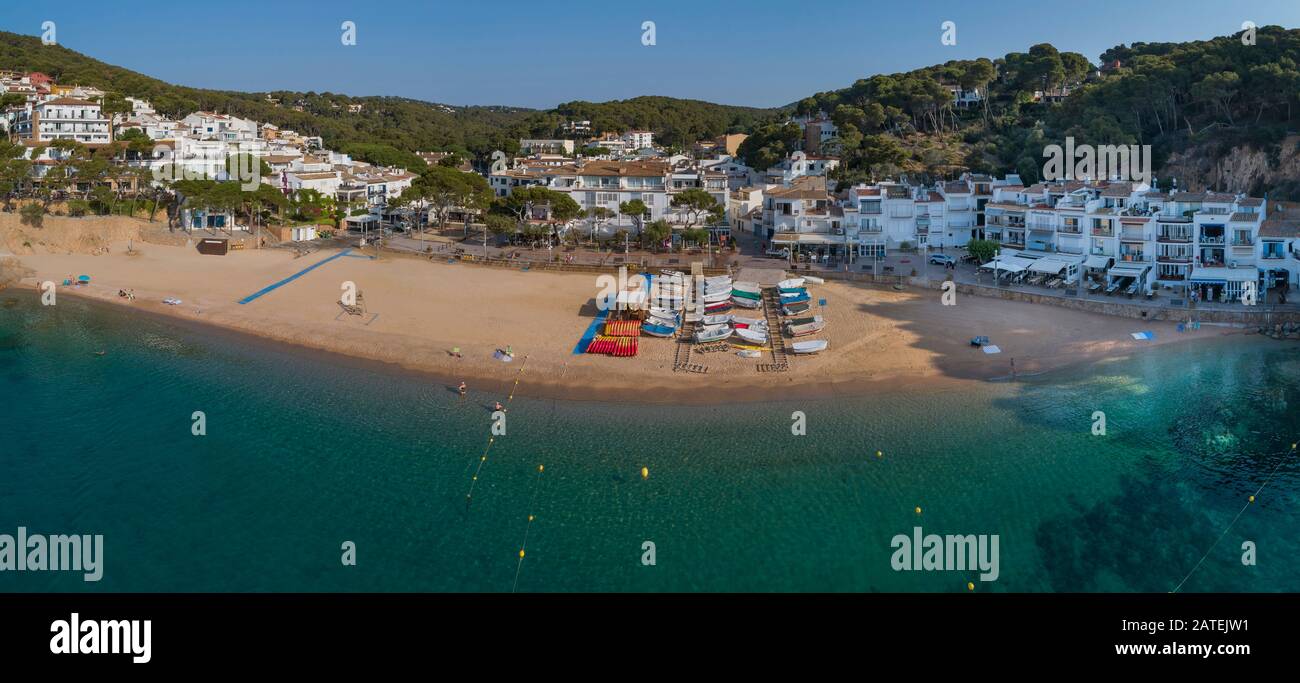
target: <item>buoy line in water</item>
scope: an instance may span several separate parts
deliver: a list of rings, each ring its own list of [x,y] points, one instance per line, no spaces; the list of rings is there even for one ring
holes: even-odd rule
[[[1262,484],[1258,488],[1255,493],[1249,497],[1246,503],[1193,568],[1174,589],[1171,593],[1177,593],[1191,576],[1197,571],[1207,557],[1217,546],[1249,507],[1255,502],[1256,498],[1271,481],[1280,467],[1288,461],[1284,459],[1279,461]],[[1293,443],[1290,449],[1265,455],[1295,455],[1297,444]]]
[[[532,524],[535,519],[534,508],[540,490],[541,482],[541,476],[544,470],[544,465],[539,463],[532,497],[529,504],[529,512],[522,543],[521,542],[514,582],[512,589],[512,593],[517,592],[518,583],[524,559],[528,536]]]
[[[467,509],[472,501],[472,495],[483,466],[492,447],[495,441],[495,436],[490,436],[487,444],[472,478],[466,499]],[[524,357],[506,402],[503,407],[503,411],[508,411],[509,406],[512,401],[518,386],[520,379],[526,367],[528,356]]]
[[[539,464],[533,494],[528,507],[528,513],[524,536],[521,543],[512,593],[517,592],[517,588],[525,553],[529,531],[535,518],[535,507],[541,484],[540,480],[544,469],[544,464]],[[552,409],[551,424],[555,424],[555,416],[558,411],[558,398],[552,398]],[[567,371],[567,361],[562,366],[561,383]]]

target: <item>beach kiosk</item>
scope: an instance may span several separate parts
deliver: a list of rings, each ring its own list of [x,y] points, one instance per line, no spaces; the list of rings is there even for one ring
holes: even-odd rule
[[[212,238],[204,238],[199,241],[197,248],[200,254],[209,255],[228,255],[230,247],[228,239]]]

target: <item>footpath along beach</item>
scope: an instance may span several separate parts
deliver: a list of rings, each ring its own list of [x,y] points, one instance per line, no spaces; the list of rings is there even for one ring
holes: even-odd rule
[[[753,360],[722,353],[695,356],[710,367],[708,374],[673,373],[674,340],[642,337],[638,355],[628,359],[573,352],[597,312],[594,300],[600,290],[595,275],[491,268],[397,254],[326,249],[299,258],[285,249],[245,250],[222,256],[203,256],[192,248],[135,242],[131,254],[123,241],[108,244],[108,253],[31,253],[9,257],[12,280],[22,289],[89,275],[89,285],[57,288],[60,296],[77,296],[301,346],[394,365],[485,388],[513,380],[518,367],[495,359],[495,351],[509,347],[529,363],[519,391],[525,395],[655,402],[724,402],[932,387],[1009,377],[1013,368],[1020,377],[1078,364],[1117,358],[1169,343],[1240,332],[1220,327],[1178,333],[1173,323],[1143,322],[1026,303],[965,296],[952,306],[942,306],[938,292],[912,288],[901,291],[833,281],[815,287],[815,298],[826,300],[828,352],[792,358],[789,373],[758,373]],[[348,316],[339,303],[346,282],[361,292],[365,314]],[[970,346],[971,337],[986,335],[1002,352],[992,356]],[[1154,331],[1154,340],[1134,340],[1132,332]],[[134,301],[117,296],[119,290],[132,290]]]

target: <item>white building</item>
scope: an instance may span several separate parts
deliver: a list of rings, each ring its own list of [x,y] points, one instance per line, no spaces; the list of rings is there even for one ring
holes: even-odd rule
[[[623,133],[619,138],[624,144],[626,149],[633,151],[637,151],[653,147],[653,132],[646,130],[631,130]]]
[[[830,170],[839,166],[839,158],[816,155],[811,155],[801,151],[797,151],[792,153],[780,163],[768,169],[763,177],[763,181],[768,184],[790,187],[795,179],[807,176],[826,176]]]
[[[112,123],[103,115],[99,104],[86,100],[71,98],[57,98],[35,103],[30,103],[9,112],[9,133],[27,146],[45,145],[56,140],[72,140],[90,146],[102,146],[112,142]]]

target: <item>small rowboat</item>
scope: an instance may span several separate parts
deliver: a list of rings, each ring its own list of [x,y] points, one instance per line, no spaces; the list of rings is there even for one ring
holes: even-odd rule
[[[803,278],[808,284],[818,284],[816,285],[824,284],[826,281],[822,278],[808,275]]]
[[[665,269],[660,271],[661,275],[667,278],[679,279],[685,277],[684,273],[680,271]]]
[[[666,308],[651,308],[649,311],[649,316],[667,319],[675,319],[678,317],[678,313],[674,310]]]
[[[806,278],[792,278],[790,279],[783,280],[778,283],[778,287],[783,290],[791,290],[803,287]]]
[[[676,327],[651,323],[642,324],[641,331],[649,335],[657,337],[672,337],[676,332]]]
[[[662,327],[670,327],[675,329],[679,324],[676,319],[667,319],[651,316],[645,319],[643,325],[656,325]]]
[[[695,342],[700,343],[724,340],[732,334],[732,329],[726,325],[717,325],[715,326],[706,326],[695,333]]]
[[[736,328],[734,334],[744,340],[754,343],[766,343],[767,339],[767,332],[741,328]]]
[[[786,332],[792,337],[808,336],[820,332],[825,326],[825,322],[815,322],[799,325],[786,325]]]
[[[783,306],[786,305],[806,302],[810,300],[810,296],[806,292],[798,294],[781,294],[781,302]]]
[[[797,318],[791,319],[786,321],[786,325],[794,325],[792,326],[803,325],[813,323],[818,323],[823,322],[823,318],[820,316],[810,316],[812,317]]]
[[[824,340],[808,340],[810,341],[794,342],[791,346],[792,352],[796,354],[814,354],[824,350],[828,347],[828,341]]]
[[[732,306],[732,301],[722,301],[720,302],[706,304],[704,311],[707,314],[714,314],[729,310]]]
[[[753,293],[733,288],[731,293],[733,297],[753,300],[756,301],[761,301],[761,294]]]
[[[731,316],[730,322],[736,325],[745,325],[750,327],[759,326],[766,326],[766,320],[759,318],[748,318],[736,316]]]
[[[761,286],[756,283],[750,282],[736,282],[732,284],[732,290],[739,292],[745,292],[756,296],[761,295]]]
[[[725,300],[731,297],[732,292],[728,288],[728,290],[712,293],[705,293],[703,298],[706,304]]]
[[[783,300],[795,297],[795,296],[808,294],[806,288],[783,289],[783,287],[780,291],[780,295]]]
[[[792,316],[805,313],[811,310],[811,304],[804,302],[786,305],[782,307],[783,314],[787,316]]]
[[[738,298],[733,296],[731,300],[735,305],[745,308],[752,309],[758,309],[762,304],[761,300],[754,299]]]
[[[704,325],[709,326],[726,324],[731,322],[732,318],[731,314],[721,314],[717,315],[707,315],[703,316],[702,321]]]
[[[745,358],[761,358],[763,354],[759,351],[746,349],[737,351],[737,356]]]

